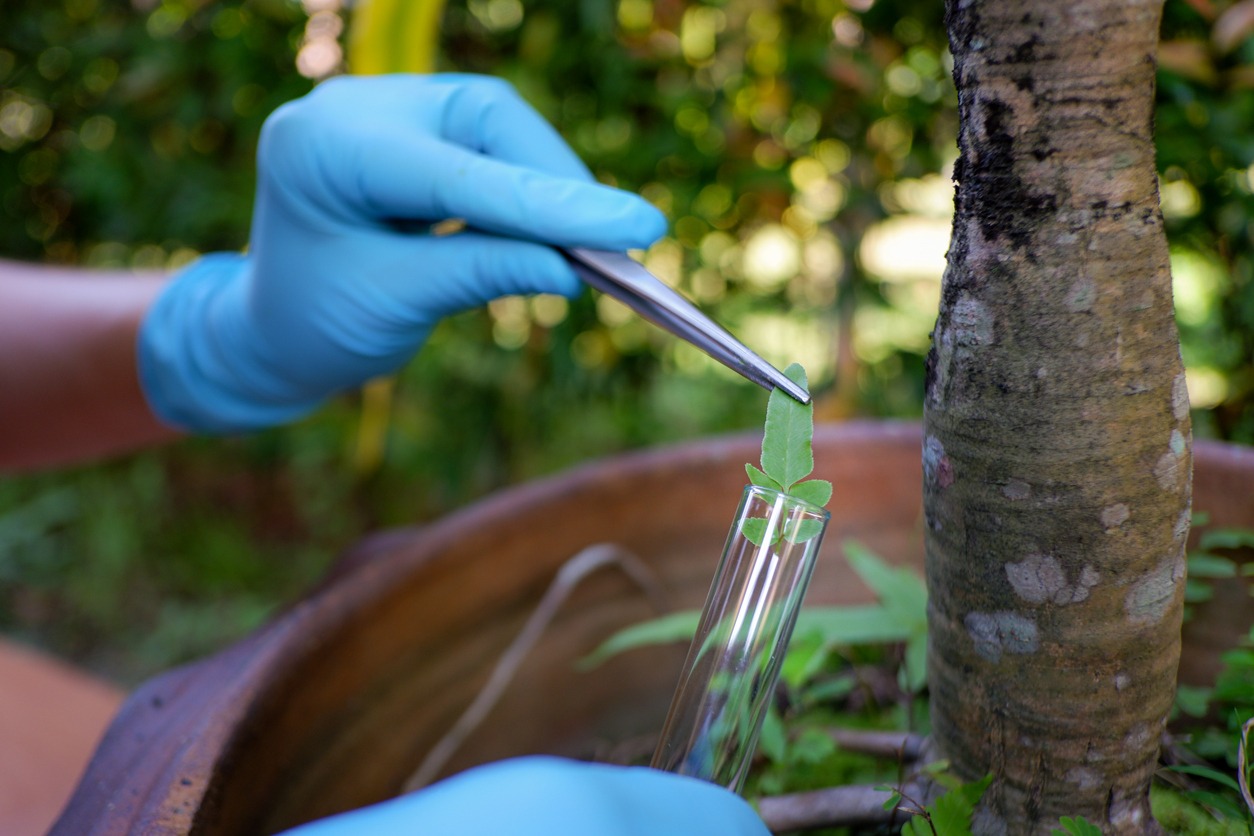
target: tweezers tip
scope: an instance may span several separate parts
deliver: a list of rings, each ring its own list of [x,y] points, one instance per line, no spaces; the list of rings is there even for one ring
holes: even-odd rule
[[[805,388],[788,378],[781,376],[781,380],[774,383],[775,387],[781,389],[786,394],[803,405],[808,405],[812,402],[812,398],[810,394]]]

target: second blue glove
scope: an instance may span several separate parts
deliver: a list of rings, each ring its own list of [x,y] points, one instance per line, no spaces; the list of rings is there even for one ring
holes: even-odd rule
[[[411,795],[299,827],[284,836],[462,836],[716,836],[769,836],[769,831],[747,802],[724,788],[691,778],[640,767],[621,767],[534,756],[508,760],[468,770]]]

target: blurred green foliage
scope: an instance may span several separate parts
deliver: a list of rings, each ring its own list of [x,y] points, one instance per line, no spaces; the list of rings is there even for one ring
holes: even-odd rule
[[[452,0],[442,18],[440,68],[505,76],[561,131],[602,180],[644,193],[672,219],[671,235],[645,254],[646,261],[779,367],[798,360],[810,370],[819,417],[916,416],[951,207],[956,107],[939,0]],[[767,395],[605,299],[588,295],[572,303],[552,298],[508,299],[446,321],[400,379],[381,467],[366,473],[352,467],[360,404],[352,394],[292,427],[238,439],[197,439],[117,462],[0,484],[0,626],[129,681],[238,636],[313,580],[338,550],[372,529],[433,518],[492,490],[616,451],[760,425]],[[0,255],[88,266],[176,267],[200,252],[246,245],[254,178],[252,157],[260,124],[273,107],[310,89],[313,77],[338,68],[333,48],[352,16],[325,2],[312,14],[291,0],[5,0],[0,15]],[[1235,23],[1227,0],[1167,0],[1158,140],[1186,355],[1200,431],[1254,441],[1254,290],[1250,214],[1254,156],[1254,44]]]
[[[0,197],[7,222],[0,226],[0,252],[9,257],[95,265],[163,266],[170,251],[241,247],[252,202],[252,158],[261,122],[277,105],[310,89],[311,83],[293,71],[294,47],[305,18],[298,7],[280,0],[234,3],[134,3],[117,0],[67,0],[63,2],[14,1],[0,9]]]
[[[1249,37],[1254,23],[1254,3],[1167,2],[1160,62],[1157,140],[1164,212],[1173,252],[1178,317],[1195,408],[1198,431],[1248,443],[1254,441],[1254,135],[1254,39]]]

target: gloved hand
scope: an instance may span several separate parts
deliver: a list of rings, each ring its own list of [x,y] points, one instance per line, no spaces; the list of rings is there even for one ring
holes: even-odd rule
[[[542,292],[576,295],[582,286],[553,245],[622,250],[648,246],[666,230],[663,216],[641,198],[598,184],[556,132],[502,81],[466,75],[397,76],[334,79],[278,109],[264,125],[258,152],[259,180],[249,253],[206,255],[179,274],[151,307],[140,329],[138,356],[142,387],[155,413],[168,424],[195,431],[232,432],[278,424],[308,412],[332,394],[398,368],[417,351],[438,319],[503,295]],[[452,218],[466,219],[468,231],[446,236],[431,235],[429,225]]]
[[[620,767],[535,756],[504,761],[468,770],[413,794],[295,828],[283,836],[553,836],[769,836],[769,832],[747,802],[726,789],[699,780],[641,767]]]

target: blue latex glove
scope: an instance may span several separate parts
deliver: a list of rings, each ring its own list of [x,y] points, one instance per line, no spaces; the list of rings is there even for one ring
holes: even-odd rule
[[[138,350],[141,384],[154,412],[169,425],[204,432],[233,432],[274,425],[307,413],[332,394],[399,368],[417,351],[439,319],[503,295],[544,292],[575,296],[582,286],[553,245],[622,250],[648,246],[666,230],[663,216],[642,198],[598,184],[557,133],[506,84],[491,78],[461,75],[397,76],[334,79],[277,110],[264,125],[258,152],[259,180],[249,253],[207,255],[180,273],[152,306],[141,327]],[[466,219],[469,230],[450,236],[431,235],[430,224],[452,218]]]
[[[769,836],[769,831],[747,802],[728,790],[699,780],[641,767],[621,767],[577,762],[537,756],[499,762],[464,772],[408,796],[300,826],[284,836],[540,836]]]

